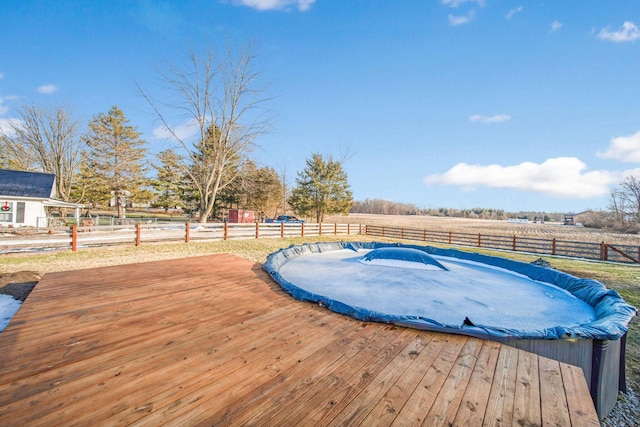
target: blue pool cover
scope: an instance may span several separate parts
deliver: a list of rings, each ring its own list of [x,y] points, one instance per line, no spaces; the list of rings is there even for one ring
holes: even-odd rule
[[[581,279],[553,269],[497,257],[462,251],[423,246],[373,242],[331,242],[292,246],[269,255],[263,267],[286,291],[298,300],[315,302],[332,310],[365,321],[376,321],[429,330],[462,334],[501,341],[512,339],[548,339],[577,338],[615,340],[623,336],[637,310],[626,303],[615,290],[609,290],[600,282],[590,279]]]

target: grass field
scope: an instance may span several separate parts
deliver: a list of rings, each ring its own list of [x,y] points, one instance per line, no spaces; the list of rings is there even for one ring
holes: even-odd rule
[[[640,245],[640,235],[625,234],[606,232],[600,230],[574,226],[564,226],[559,223],[517,223],[505,221],[425,216],[351,214],[347,216],[335,215],[326,217],[324,222],[333,223],[357,223],[369,225],[380,225],[410,228],[421,230],[426,229],[432,231],[453,231],[461,233],[486,234],[506,236],[530,237],[550,240],[554,238],[558,240],[633,245]]]
[[[336,241],[335,237],[329,236],[282,239],[234,240],[206,242],[151,244],[139,246],[117,246],[89,249],[76,252],[62,251],[43,254],[0,254],[0,287],[9,281],[20,281],[19,277],[37,277],[49,272],[134,263],[148,261],[220,253],[232,253],[260,263],[264,262],[268,254],[289,245],[321,241]],[[579,227],[567,227],[555,224],[518,224],[501,221],[474,220],[450,218],[371,215],[352,215],[348,217],[327,217],[324,222],[345,222],[405,227],[422,229],[426,227],[432,230],[449,230],[487,234],[510,235],[534,235],[542,238],[629,244],[640,244],[640,237],[600,232]],[[628,303],[640,308],[640,266],[586,261],[544,256],[554,268],[580,277],[593,278],[618,291]],[[629,331],[627,345],[627,371],[632,388],[638,390],[640,383],[640,328],[635,318]],[[539,255],[498,251],[483,250],[479,252],[530,262],[538,259]],[[373,240],[364,236],[340,236],[338,240]]]

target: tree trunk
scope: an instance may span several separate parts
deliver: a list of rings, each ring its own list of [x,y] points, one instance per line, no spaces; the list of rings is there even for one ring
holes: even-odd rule
[[[116,200],[116,203],[118,218],[123,219],[125,218],[125,208],[124,206],[122,194],[118,191],[117,191],[115,196]]]

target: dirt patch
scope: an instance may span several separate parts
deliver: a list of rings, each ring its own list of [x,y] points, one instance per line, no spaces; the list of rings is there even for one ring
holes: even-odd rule
[[[0,294],[10,295],[17,300],[24,301],[36,285],[41,278],[41,274],[33,271],[21,271],[19,272],[0,274]]]

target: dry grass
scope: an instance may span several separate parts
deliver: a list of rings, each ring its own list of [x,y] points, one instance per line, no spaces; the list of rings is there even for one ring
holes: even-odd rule
[[[183,242],[157,243],[147,243],[137,247],[133,245],[123,245],[81,249],[76,252],[72,252],[68,250],[43,253],[0,254],[0,273],[10,273],[27,270],[43,273],[53,272],[154,261],[220,253],[231,253],[263,264],[268,254],[293,244],[314,243],[320,241],[336,241],[336,236],[316,236],[278,239],[238,240],[194,241],[187,244]],[[364,236],[351,235],[353,236],[338,236],[338,240],[362,240]]]
[[[559,223],[513,223],[506,221],[470,219],[426,216],[351,214],[347,216],[341,215],[331,215],[324,220],[329,223],[335,222],[340,223],[356,223],[370,225],[380,225],[411,228],[420,230],[425,229],[432,231],[453,231],[461,233],[467,233],[493,235],[527,237],[552,240],[554,237],[558,240],[633,245],[640,245],[640,235],[614,233],[582,227],[564,226]]]

